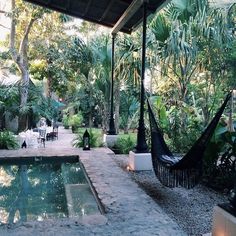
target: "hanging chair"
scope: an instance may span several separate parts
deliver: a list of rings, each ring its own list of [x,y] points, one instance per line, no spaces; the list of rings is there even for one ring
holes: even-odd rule
[[[202,174],[202,162],[203,158],[207,145],[211,138],[222,114],[231,96],[231,93],[229,93],[223,103],[219,110],[215,115],[211,122],[206,128],[200,137],[193,145],[187,153],[183,157],[179,157],[172,154],[164,140],[163,135],[161,131],[156,122],[154,114],[151,108],[150,102],[147,100],[148,104],[148,108],[150,124],[151,134],[151,149],[152,161],[155,174],[162,184],[168,187],[176,187],[180,185],[186,188],[191,188],[195,186],[199,181]]]

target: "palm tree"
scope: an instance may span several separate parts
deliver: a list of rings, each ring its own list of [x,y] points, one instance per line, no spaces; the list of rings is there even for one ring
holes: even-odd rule
[[[73,37],[71,43],[67,52],[67,57],[69,61],[69,63],[71,67],[75,73],[78,80],[80,78],[79,82],[83,82],[86,89],[87,97],[88,107],[89,127],[92,127],[92,112],[94,105],[93,99],[94,92],[92,82],[93,84],[93,79],[90,75],[90,73],[94,64],[94,57],[92,49],[90,44],[89,43],[87,44],[82,41],[79,37]],[[81,76],[85,78],[85,79],[81,78]]]
[[[162,76],[167,76],[168,80],[170,80],[178,87],[178,100],[188,104],[191,85],[200,72],[212,70],[211,76],[217,77],[219,73],[214,69],[210,69],[209,65],[213,65],[214,57],[211,57],[211,53],[215,50],[222,54],[226,43],[230,37],[227,30],[223,14],[220,10],[210,9],[207,0],[190,1],[180,0],[176,0],[171,3],[159,16],[154,18],[150,25],[151,30],[157,40],[156,47],[159,53],[156,54],[160,56],[160,62]],[[208,112],[204,115],[206,123],[210,117],[209,108],[204,109]],[[214,79],[210,81],[212,87]],[[208,94],[205,98],[209,98]]]
[[[118,131],[119,123],[119,116],[123,120],[120,122],[125,123],[124,129],[127,133],[132,121],[138,121],[133,119],[135,114],[137,114],[138,110],[137,104],[139,99],[139,90],[141,75],[141,53],[140,31],[137,31],[130,36],[128,35],[120,35],[117,39],[116,55],[115,76],[115,107],[116,121],[115,119],[117,129]]]
[[[101,35],[94,41],[93,42],[92,46],[94,51],[95,65],[95,70],[94,70],[96,77],[95,85],[97,89],[101,92],[102,96],[103,103],[99,105],[99,109],[102,113],[103,121],[102,120],[103,129],[107,131],[109,114],[110,101],[109,103],[110,97],[111,75],[111,44],[110,37],[107,35]]]

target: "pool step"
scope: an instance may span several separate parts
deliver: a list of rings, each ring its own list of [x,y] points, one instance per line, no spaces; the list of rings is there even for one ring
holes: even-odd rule
[[[65,184],[86,184],[87,182],[87,181],[84,175],[83,171],[80,166],[79,162],[77,163],[73,163],[73,165],[72,165],[69,163],[63,163],[61,166],[61,171],[64,183]]]
[[[93,214],[100,213],[95,199],[88,183],[85,176],[82,168],[81,168],[79,163],[74,163],[73,165],[67,164],[62,164],[61,167],[61,171],[64,184],[65,188],[65,192],[67,203],[68,213],[69,217],[73,217]]]
[[[85,215],[96,214],[100,214],[98,207],[93,195],[92,196],[91,190],[88,184],[66,184],[65,187],[67,201],[68,211],[69,217],[72,217]]]

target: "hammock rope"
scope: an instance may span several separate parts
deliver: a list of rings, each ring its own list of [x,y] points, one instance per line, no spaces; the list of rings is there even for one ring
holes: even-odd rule
[[[173,155],[164,140],[162,132],[159,127],[157,123],[149,101],[147,99],[148,107],[149,117],[151,133],[151,148],[152,160],[154,171],[160,182],[166,186],[171,187],[176,187],[180,185],[186,188],[191,188],[195,186],[199,181],[202,174],[202,160],[207,146],[213,134],[215,129],[226,106],[231,96],[230,92],[226,97],[223,103],[213,118],[200,137],[193,145],[190,149],[182,158]]]

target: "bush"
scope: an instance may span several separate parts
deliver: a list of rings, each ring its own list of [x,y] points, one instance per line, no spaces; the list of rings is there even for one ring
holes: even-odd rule
[[[17,141],[12,132],[8,131],[3,131],[1,132],[0,133],[0,149],[15,149],[19,148],[18,142]]]
[[[99,142],[99,138],[97,134],[95,134],[90,128],[89,132],[90,138],[90,146],[91,148],[95,147],[99,147],[103,145],[101,144],[103,143]],[[77,133],[76,136],[73,141],[73,146],[79,148],[79,147],[83,147],[83,134],[79,133]]]
[[[203,182],[207,185],[217,190],[223,191],[224,190],[229,190],[233,188],[234,184],[234,180],[236,176],[236,162],[235,158],[236,154],[236,132],[229,132],[226,126],[219,125],[215,132],[214,136],[208,146],[206,151],[204,160],[203,177]]]
[[[128,154],[130,150],[132,150],[134,148],[135,144],[135,140],[130,137],[132,136],[130,136],[123,138],[125,137],[118,138],[118,139],[113,148],[111,149],[115,151],[114,152],[121,154]]]
[[[69,129],[69,117],[68,116],[64,114],[62,120],[63,125],[65,129]]]
[[[70,117],[69,118],[68,124],[72,127],[72,131],[73,133],[77,131],[76,130],[82,125],[82,119],[83,121],[82,115],[78,113],[79,114],[76,114]]]

